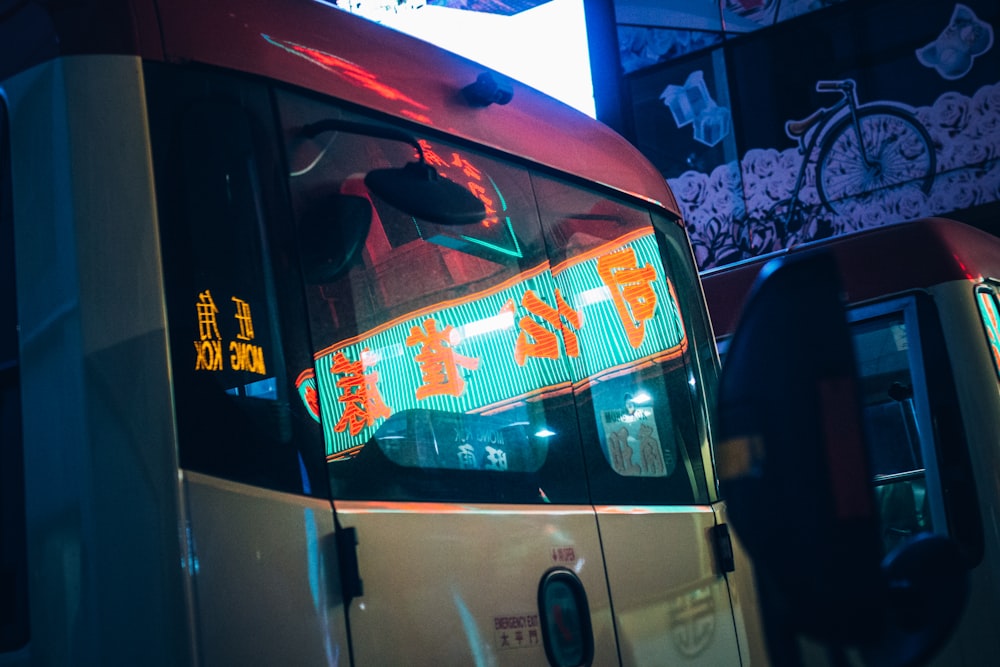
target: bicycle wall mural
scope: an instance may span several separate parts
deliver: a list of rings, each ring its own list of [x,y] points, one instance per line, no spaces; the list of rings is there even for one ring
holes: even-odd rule
[[[905,219],[943,214],[1000,199],[1000,84],[981,88],[972,98],[953,93],[942,96],[933,105],[908,111],[883,101],[860,110],[875,109],[874,115],[861,117],[862,148],[871,156],[864,162],[850,115],[841,119],[835,132],[822,127],[807,143],[812,150],[803,155],[798,148],[749,150],[740,162],[718,166],[710,173],[688,172],[669,180],[688,223],[699,263],[703,269],[731,260],[762,254],[798,243]],[[900,109],[890,116],[879,108]],[[743,190],[742,200],[730,195]]]
[[[669,113],[659,115],[661,152],[652,156],[671,185],[687,221],[699,267],[706,269],[811,240],[917,217],[943,215],[1000,200],[1000,69],[993,44],[993,26],[975,11],[990,17],[1000,14],[1000,2],[983,2],[974,8],[964,3],[953,4],[950,19],[933,27],[932,36],[920,21],[910,21],[911,33],[885,37],[892,48],[893,60],[863,54],[852,58],[818,58],[815,63],[788,61],[788,71],[760,73],[757,63],[779,61],[788,49],[768,44],[762,55],[750,48],[693,59],[661,91],[656,100]],[[895,3],[884,3],[883,11],[867,15],[872,23],[884,21]],[[742,77],[736,86],[732,81],[747,70],[755,71],[756,81]],[[830,51],[837,54],[842,36],[832,36]],[[652,108],[653,87],[647,87],[646,108]],[[902,11],[914,11],[913,2],[895,4]],[[789,40],[792,48],[801,44],[801,35]]]

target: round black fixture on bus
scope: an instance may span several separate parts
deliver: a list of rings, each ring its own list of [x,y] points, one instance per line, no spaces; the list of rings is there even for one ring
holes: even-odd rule
[[[510,102],[513,96],[513,88],[507,80],[497,77],[491,72],[484,72],[478,76],[476,81],[462,89],[462,93],[466,100],[471,106],[484,107],[494,103],[504,105]]]
[[[583,586],[576,574],[566,568],[555,568],[547,572],[541,579],[538,595],[538,602],[544,647],[550,665],[554,667],[590,667],[594,656],[594,642],[589,607]]]

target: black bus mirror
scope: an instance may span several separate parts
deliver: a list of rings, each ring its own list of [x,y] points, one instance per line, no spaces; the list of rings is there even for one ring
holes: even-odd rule
[[[889,555],[884,564],[853,349],[834,257],[828,254],[813,252],[781,257],[766,265],[754,285],[729,347],[720,379],[717,410],[717,463],[720,485],[734,529],[752,559],[759,589],[769,652],[775,664],[797,664],[795,637],[805,637],[837,649],[855,649],[878,665],[915,665],[939,648],[950,634],[965,602],[966,575],[957,545],[943,536],[925,535]],[[936,584],[944,577],[947,587]]]
[[[414,146],[419,160],[401,166],[373,170],[364,177],[365,186],[376,196],[392,206],[409,215],[440,225],[465,225],[479,223],[486,217],[485,204],[468,189],[440,175],[435,168],[426,161],[423,148],[415,138],[407,133],[392,127],[330,118],[302,127],[301,136],[312,138],[323,132],[341,131],[397,141]]]
[[[399,168],[374,169],[366,175],[364,181],[370,191],[385,202],[409,215],[441,225],[463,225],[479,223],[486,217],[485,205],[466,188],[440,175],[432,166],[421,160],[409,163]]]

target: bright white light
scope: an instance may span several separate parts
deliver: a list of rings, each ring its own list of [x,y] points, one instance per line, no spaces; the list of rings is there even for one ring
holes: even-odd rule
[[[653,397],[644,390],[640,390],[633,396],[632,400],[635,404],[639,405],[643,405],[651,402]]]
[[[506,312],[498,315],[489,317],[469,323],[460,327],[456,331],[460,332],[461,340],[487,334],[498,331],[508,330],[514,327],[514,314],[511,312]]]
[[[405,353],[402,344],[398,343],[394,343],[388,346],[379,348],[375,350],[366,349],[361,352],[361,360],[364,367],[368,368],[374,366],[382,360],[401,356]]]
[[[611,300],[612,298],[609,288],[605,286],[589,289],[579,294],[577,301],[578,306],[582,307]]]
[[[365,16],[382,24],[440,46],[544,92],[596,118],[583,0],[551,0],[546,3],[512,16],[467,11],[431,5],[384,13],[380,16],[372,12],[364,12]]]
[[[556,435],[555,432],[543,427],[543,428],[538,431],[534,434],[536,437],[543,438],[547,438]]]

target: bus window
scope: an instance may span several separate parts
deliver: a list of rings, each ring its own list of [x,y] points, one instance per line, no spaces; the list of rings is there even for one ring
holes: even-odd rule
[[[586,503],[586,487],[571,387],[572,378],[563,336],[569,326],[560,309],[528,173],[473,150],[434,138],[416,137],[427,161],[446,177],[469,188],[484,204],[488,217],[477,225],[446,227],[409,216],[369,193],[362,179],[372,169],[401,166],[415,159],[416,149],[406,142],[372,136],[379,132],[335,131],[304,139],[302,128],[321,120],[341,118],[372,127],[373,121],[351,115],[322,101],[279,91],[278,98],[288,145],[291,190],[304,259],[344,267],[325,276],[305,265],[308,298],[315,362],[299,376],[299,393],[321,425],[335,498],[358,499],[538,503],[545,502]],[[329,257],[347,247],[359,226],[368,231],[351,257]],[[360,207],[344,206],[352,198]]]
[[[921,440],[932,437],[918,416],[917,403],[922,397],[914,395],[922,390],[911,373],[911,340],[917,334],[908,327],[904,312],[898,311],[852,324],[863,400],[863,412],[871,446],[872,468],[875,479],[875,494],[881,515],[884,547],[887,553],[910,536],[932,529]]]
[[[14,650],[26,643],[28,639],[27,576],[23,455],[17,308],[9,160],[9,153],[6,105],[0,100],[0,652]]]
[[[927,531],[949,535],[958,542],[969,565],[982,558],[983,538],[963,425],[948,355],[937,352],[946,348],[936,306],[926,294],[917,291],[911,295],[852,309],[849,314],[855,341],[875,482],[875,495],[881,509],[884,547],[889,550],[916,532]]]
[[[288,258],[272,252],[271,229],[281,230],[281,225],[265,226],[265,220],[279,220],[283,205],[274,150],[266,132],[273,118],[266,89],[239,79],[149,65],[147,71],[160,214],[181,467],[271,489],[318,495],[324,487],[311,467],[321,466],[319,457],[300,450],[304,439],[296,437],[295,388],[288,376],[282,344],[295,338],[295,313],[282,320],[283,310],[295,303],[296,289],[282,286],[297,280]]]
[[[578,322],[579,353],[571,357],[574,388],[583,438],[587,449],[592,498],[599,504],[690,504],[707,502],[708,492],[701,455],[701,428],[694,357],[678,297],[678,287],[669,268],[680,260],[676,255],[681,245],[670,243],[663,235],[680,231],[671,223],[663,224],[664,233],[656,233],[647,210],[567,184],[538,176],[534,179],[557,290],[574,296],[571,306]]]
[[[923,361],[917,299],[903,298],[887,302],[854,308],[848,312],[854,342],[866,435],[869,443],[875,498],[880,510],[883,544],[886,553],[917,533],[948,530],[940,490],[935,500],[935,485],[926,461],[935,468],[941,455],[930,418],[932,397],[928,389],[927,370]],[[719,340],[719,356],[724,358],[730,338],[726,337]],[[948,394],[943,386],[939,393]],[[932,319],[930,312],[923,319]],[[941,508],[936,516],[934,507]]]
[[[373,122],[305,96],[278,92],[291,176],[291,190],[305,265],[315,363],[298,376],[299,395],[322,427],[335,497],[350,499],[588,503],[587,465],[596,502],[704,503],[708,493],[701,453],[702,439],[686,332],[672,277],[664,271],[665,243],[645,209],[502,161],[478,151],[435,137],[415,137],[427,162],[474,193],[485,205],[486,218],[478,224],[448,227],[415,218],[386,204],[364,187],[364,174],[373,169],[402,165],[417,158],[414,146],[363,126]],[[306,129],[322,119],[332,130],[313,137]],[[666,226],[682,240],[683,232],[670,222]],[[358,229],[368,230],[361,241],[352,240]],[[341,249],[356,247],[347,258]]]
[[[1000,376],[1000,307],[994,285],[990,284],[981,286],[976,289],[976,299],[987,340],[996,371]]]

